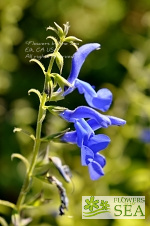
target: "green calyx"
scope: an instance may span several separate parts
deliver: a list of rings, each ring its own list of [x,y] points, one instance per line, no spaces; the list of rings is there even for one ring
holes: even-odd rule
[[[64,91],[64,87],[72,87],[72,85],[64,78],[59,74],[58,73],[54,73],[48,74],[50,73],[45,73],[45,82],[44,91],[47,95],[48,98],[47,101],[57,101],[61,99],[63,99],[63,97],[61,96]],[[61,92],[54,91],[56,87],[57,89],[59,85],[60,89],[61,87]]]
[[[50,26],[46,29],[49,30],[51,30],[55,32],[58,36],[60,40],[60,42],[65,43],[63,42],[67,42],[74,46],[77,49],[78,48],[76,42],[81,42],[82,40],[77,38],[74,36],[70,36],[66,37],[68,33],[70,26],[69,27],[69,22],[66,22],[66,24],[64,24],[64,29],[62,29],[55,21],[54,23],[56,27],[56,28]],[[51,36],[46,37],[49,38],[50,38],[54,41],[56,48],[58,47],[58,43],[57,39]]]
[[[67,108],[59,106],[46,106],[46,109],[50,112],[55,115],[58,115],[66,110]]]
[[[64,87],[64,86],[71,87],[72,86],[67,80],[57,73],[52,73],[51,75],[53,76],[55,81],[62,89],[63,91]]]

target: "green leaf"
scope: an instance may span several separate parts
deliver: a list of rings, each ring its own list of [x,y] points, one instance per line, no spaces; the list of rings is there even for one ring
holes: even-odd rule
[[[48,26],[46,30],[51,30],[55,32],[57,35],[58,33],[58,31],[53,27],[49,26],[49,28]]]
[[[34,89],[30,89],[28,92],[28,94],[29,96],[31,92],[36,93],[38,95],[40,102],[41,100],[42,95],[41,94],[38,90]]]
[[[44,175],[49,171],[50,165],[48,162],[47,164],[45,164],[37,166],[36,167],[34,170],[34,171],[33,175],[37,177],[40,176]]]
[[[0,205],[3,205],[9,207],[13,209],[16,209],[16,205],[8,201],[2,200],[0,200]]]
[[[70,44],[75,47],[76,50],[78,50],[78,47],[76,43],[71,41]]]
[[[5,219],[1,217],[0,218],[0,225],[4,226],[8,226],[8,225]]]
[[[82,40],[77,38],[74,36],[69,36],[65,38],[64,41],[65,42],[72,42],[77,41],[82,42]]]
[[[48,58],[52,56],[56,57],[56,54],[55,53],[52,53],[45,55],[44,58]]]
[[[59,52],[57,52],[56,57],[56,63],[60,71],[60,75],[62,72],[64,62],[63,57]]]
[[[26,131],[21,128],[14,128],[13,132],[15,133],[16,132],[21,132],[26,135],[28,135],[31,139],[35,140],[35,136],[27,131]]]
[[[39,60],[35,59],[32,59],[28,62],[34,62],[38,64],[41,68],[44,74],[45,74],[45,67],[44,66]]]
[[[45,39],[52,39],[54,41],[55,45],[56,49],[58,45],[58,42],[56,38],[52,36],[49,36]]]
[[[11,156],[11,160],[13,160],[13,158],[17,158],[21,160],[25,165],[27,170],[29,169],[29,163],[27,159],[22,155],[17,153],[13,153]]]

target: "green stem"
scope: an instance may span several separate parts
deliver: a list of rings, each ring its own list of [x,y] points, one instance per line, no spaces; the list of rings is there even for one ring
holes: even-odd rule
[[[52,56],[50,62],[47,72],[49,75],[50,73],[55,59],[55,56]]]
[[[37,157],[38,155],[41,142],[41,135],[42,123],[44,119],[45,114],[45,110],[44,107],[47,100],[47,95],[43,90],[43,94],[40,103],[39,109],[37,122],[36,133],[33,150],[33,154],[29,169],[28,170],[26,174],[26,176],[21,190],[18,198],[16,206],[18,211],[19,213],[23,204],[27,193],[30,186],[30,184],[32,181],[33,172],[36,164]],[[47,74],[50,74],[52,69],[55,58],[55,56],[52,56],[48,67]],[[54,52],[55,53],[57,53],[61,46],[62,46],[63,42],[60,41]],[[46,78],[45,81],[44,87],[45,87],[47,80],[46,82]]]
[[[55,56],[52,56],[48,67],[47,73],[50,74],[52,69],[53,64],[55,59]],[[54,53],[54,54],[58,52],[58,51],[61,47],[63,43],[63,42],[61,39],[57,47],[55,48]]]
[[[30,183],[32,179],[33,170],[34,170],[38,154],[40,146],[41,141],[41,137],[42,121],[43,116],[44,118],[45,111],[43,107],[45,106],[45,102],[46,102],[47,95],[44,93],[42,97],[41,103],[40,103],[38,116],[37,123],[36,135],[33,150],[33,154],[30,166],[25,178],[24,183],[21,190],[20,194],[18,198],[17,204],[16,205],[19,212],[21,207],[21,206],[24,201],[25,197],[29,187]]]

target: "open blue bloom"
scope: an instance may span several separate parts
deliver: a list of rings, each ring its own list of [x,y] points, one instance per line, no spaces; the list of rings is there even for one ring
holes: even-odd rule
[[[107,147],[108,143],[110,142],[110,138],[107,136],[103,134],[101,134],[95,135],[94,130],[88,123],[89,122],[84,119],[78,119],[80,120],[76,120],[74,124],[76,131],[67,132],[63,135],[62,140],[66,142],[74,143],[78,145],[80,148],[84,143],[84,146],[86,141],[87,146],[91,148],[95,152],[97,152]]]
[[[63,141],[77,144],[81,149],[81,164],[84,166],[88,166],[90,177],[93,181],[101,177],[104,173],[102,168],[103,168],[106,162],[104,156],[100,155],[98,152],[106,148],[110,142],[110,138],[106,135],[102,134],[95,135],[94,130],[90,126],[86,120],[82,119],[78,119],[80,120],[76,120],[74,124],[76,131],[71,132],[67,132],[62,138]]]
[[[112,102],[112,94],[109,89],[104,88],[97,91],[99,92],[96,92],[90,84],[86,82],[82,81],[78,79],[76,79],[74,87],[75,86],[77,88],[80,94],[84,94],[85,100],[87,101],[88,105],[92,107],[100,110],[104,112],[108,110]]]
[[[77,135],[76,131],[70,131],[72,132],[67,132],[63,135],[62,139],[63,141],[76,144],[77,142]],[[96,120],[92,119],[90,119],[85,122],[92,128],[94,134],[94,131],[102,127],[100,125]]]
[[[89,107],[85,106],[82,106],[78,107],[74,110],[73,111],[69,110],[66,110],[59,115],[67,121],[70,122],[75,122],[77,119],[82,118],[88,118],[95,119],[101,126],[106,127],[111,124],[111,122],[107,116],[106,118],[106,116],[99,113],[95,110]]]
[[[103,134],[101,134],[95,135],[94,131],[92,129],[84,119],[78,119],[80,120],[76,120],[74,125],[76,130],[77,135],[76,137],[76,141],[75,141],[80,148],[82,145],[86,145],[87,146],[93,150],[93,152],[97,152],[106,148],[108,145],[110,141],[110,138],[107,136]]]
[[[74,110],[68,110],[68,109],[61,113],[60,112],[60,116],[66,120],[66,121],[70,122],[74,122],[78,119],[85,118],[93,119],[95,123],[99,124],[99,126],[104,127],[108,127],[110,125],[119,125],[117,126],[123,125],[127,122],[126,121],[122,119],[115,117],[111,116],[103,115],[95,110],[89,107],[85,106],[81,106],[79,107],[78,107]]]
[[[96,180],[104,175],[103,168],[106,163],[104,156],[100,155],[98,152],[106,148],[110,142],[110,138],[103,134],[98,134],[96,135],[94,131],[101,128],[107,128],[108,126],[115,125],[119,126],[126,124],[125,120],[112,116],[102,114],[95,110],[96,109],[100,110],[104,112],[108,110],[112,102],[112,94],[109,90],[105,88],[101,89],[96,92],[93,86],[88,83],[78,79],[79,72],[87,56],[94,50],[99,48],[101,46],[97,43],[92,43],[81,46],[74,55],[72,61],[72,65],[70,74],[67,80],[71,85],[71,87],[65,87],[62,95],[65,96],[72,92],[75,89],[77,89],[79,93],[84,95],[86,101],[90,107],[86,106],[80,106],[73,110],[68,109],[60,113],[60,116],[67,121],[74,123],[75,131],[68,132],[63,135],[62,141],[69,142],[76,144],[81,150],[81,164],[84,166],[88,166],[90,177],[92,180]],[[60,90],[62,94],[62,90]]]
[[[100,44],[96,43],[88,43],[90,44],[86,44],[80,47],[73,56],[72,60],[72,64],[70,74],[67,80],[68,80],[68,82],[73,86],[66,89],[65,88],[65,93],[64,91],[63,96],[65,96],[72,92],[76,87],[75,86],[76,79],[77,79],[82,66],[86,58],[93,50],[98,49],[100,48]]]
[[[70,110],[66,110],[60,114],[60,116],[69,122],[73,122],[76,130],[74,131],[68,132],[63,135],[62,139],[63,141],[73,143],[79,145],[77,146],[81,148],[81,164],[85,166],[88,166],[90,177],[93,181],[99,178],[103,175],[104,175],[103,168],[105,165],[106,161],[104,157],[98,153],[100,151],[106,148],[110,142],[110,138],[107,136],[103,134],[99,134],[95,135],[94,131],[100,128],[109,126],[110,125],[121,125],[125,124],[125,121],[121,119],[116,117],[103,115],[99,113],[95,110],[89,107],[83,106],[81,106],[72,111]],[[87,119],[89,120],[84,120]]]
[[[78,79],[78,76],[81,68],[87,56],[94,50],[100,48],[100,44],[96,43],[89,43],[91,44],[86,44],[80,47],[74,55],[72,61],[72,65],[70,74],[67,80],[73,86],[68,88],[66,88],[64,94],[63,92],[63,96],[65,96],[72,92],[73,90],[77,88],[80,94],[84,94],[85,100],[87,101],[88,105],[92,107],[100,110],[103,111],[103,112],[108,110],[112,102],[112,93],[107,89],[101,89],[96,92],[92,86],[88,83]]]

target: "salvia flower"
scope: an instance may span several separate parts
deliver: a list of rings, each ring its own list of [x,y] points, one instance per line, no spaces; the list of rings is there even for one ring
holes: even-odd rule
[[[100,110],[103,111],[103,112],[108,110],[111,104],[112,100],[112,92],[107,89],[101,89],[96,92],[94,88],[88,83],[78,79],[78,76],[81,68],[86,58],[92,51],[100,48],[100,44],[96,43],[89,43],[91,44],[86,44],[80,47],[74,55],[72,61],[72,65],[70,74],[67,80],[73,86],[66,89],[65,88],[65,93],[64,91],[63,96],[65,96],[70,93],[75,89],[77,88],[80,94],[84,94],[85,100],[87,101],[88,105],[92,107]]]
[[[110,142],[110,138],[103,134],[95,134],[95,131],[101,128],[107,128],[108,126],[115,125],[119,126],[126,124],[125,120],[112,116],[102,114],[95,109],[102,110],[100,111],[104,112],[108,110],[112,102],[112,95],[111,91],[105,88],[101,89],[96,92],[93,86],[88,83],[78,79],[79,72],[87,56],[94,50],[100,48],[100,45],[96,43],[92,43],[81,46],[74,55],[72,61],[72,65],[70,74],[67,80],[71,85],[70,87],[65,87],[64,93],[61,95],[65,96],[72,92],[75,89],[77,89],[79,93],[84,95],[86,101],[89,106],[80,106],[73,110],[66,109],[59,114],[62,118],[69,122],[74,123],[75,131],[66,132],[62,137],[62,141],[67,142],[73,143],[80,147],[81,153],[81,164],[84,166],[88,166],[89,173],[92,180],[96,180],[104,175],[103,168],[106,163],[105,157],[98,153],[107,147]]]
[[[96,92],[92,86],[88,83],[80,80],[78,79],[76,79],[74,87],[75,86],[77,88],[80,94],[84,94],[85,100],[87,101],[88,105],[92,107],[100,110],[104,112],[108,110],[112,102],[112,94],[109,89],[104,88],[97,91],[99,92]]]
[[[102,169],[105,165],[106,162],[104,156],[100,155],[98,152],[106,148],[110,142],[110,138],[106,135],[102,134],[95,135],[94,131],[84,119],[78,119],[80,120],[76,120],[74,126],[75,124],[76,131],[71,132],[67,132],[62,138],[63,141],[77,144],[81,149],[81,164],[84,166],[88,166],[90,176],[92,180],[95,180],[104,175],[103,169]]]
[[[82,106],[77,108],[73,111],[69,110],[65,110],[64,112],[60,114],[60,116],[69,122],[73,122],[76,130],[74,131],[69,132],[65,133],[63,137],[62,138],[63,141],[73,143],[79,145],[77,146],[81,148],[81,164],[84,166],[88,166],[90,177],[93,181],[101,177],[104,173],[102,168],[104,167],[106,162],[104,157],[98,153],[100,151],[106,148],[110,142],[110,138],[107,136],[103,134],[97,134],[96,136],[94,131],[100,128],[105,127],[109,125],[121,125],[125,124],[125,121],[121,119],[115,117],[109,116],[101,117],[105,115],[103,115],[97,112],[89,107]],[[87,120],[84,119],[87,118],[91,118]]]
[[[125,120],[116,117],[104,115],[89,107],[85,106],[81,106],[79,107],[78,107],[74,110],[70,110],[68,109],[61,113],[60,112],[60,116],[66,120],[66,121],[70,122],[74,122],[78,119],[85,118],[93,119],[96,121],[94,122],[100,125],[98,126],[104,127],[108,127],[110,125],[119,125],[117,126],[123,125],[125,124]]]
[[[91,43],[83,45],[79,48],[78,49],[73,56],[72,61],[71,69],[70,74],[67,80],[72,86],[65,90],[65,93],[64,91],[63,96],[65,96],[70,93],[76,88],[75,85],[77,79],[82,66],[87,56],[93,51],[100,48],[100,44],[96,43]]]

